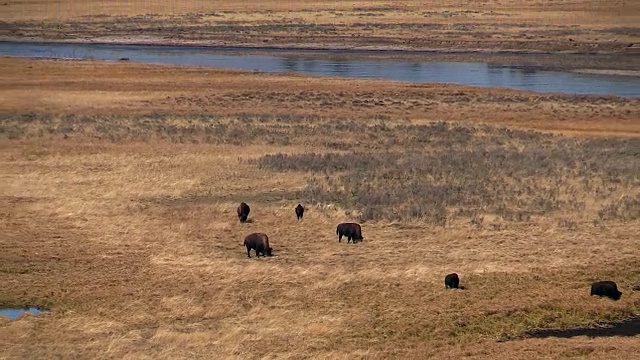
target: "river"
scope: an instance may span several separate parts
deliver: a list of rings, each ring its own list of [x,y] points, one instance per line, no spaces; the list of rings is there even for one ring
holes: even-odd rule
[[[451,83],[484,87],[500,87],[539,92],[554,92],[566,94],[640,96],[640,78],[632,76],[589,74],[566,71],[547,70],[524,66],[477,62],[421,61],[401,59],[376,59],[353,56],[347,57],[350,51],[311,51],[262,49],[256,55],[256,49],[246,50],[235,48],[221,49],[217,48],[186,46],[130,45],[12,42],[0,42],[0,56],[95,59],[100,60],[115,60],[126,59],[133,62],[201,66],[270,72],[294,72],[320,76],[332,76],[354,78],[370,78],[417,82]]]

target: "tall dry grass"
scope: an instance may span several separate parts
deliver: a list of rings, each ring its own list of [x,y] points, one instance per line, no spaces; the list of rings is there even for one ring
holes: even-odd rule
[[[481,127],[450,126],[441,122],[432,125],[406,126],[401,125],[391,129],[385,126],[342,128],[332,130],[347,139],[375,138],[385,151],[355,151],[340,153],[268,154],[257,160],[258,167],[280,171],[310,172],[314,174],[300,196],[320,202],[335,202],[361,211],[360,220],[399,220],[409,218],[418,218],[443,225],[459,217],[470,219],[480,226],[485,215],[496,216],[509,220],[528,221],[531,217],[565,213],[585,217],[591,215],[594,221],[608,219],[636,220],[640,218],[640,195],[637,191],[640,162],[637,156],[640,143],[639,139],[595,140],[573,140],[548,134]],[[401,134],[406,137],[399,148],[394,148],[398,143],[394,137]],[[392,131],[394,135],[385,137],[383,133]],[[567,226],[571,221],[561,219]],[[593,216],[597,208],[598,218]]]

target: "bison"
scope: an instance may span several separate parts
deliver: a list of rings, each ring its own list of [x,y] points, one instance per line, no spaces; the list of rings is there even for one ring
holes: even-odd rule
[[[592,282],[590,295],[593,296],[593,295],[602,296],[608,297],[614,300],[619,300],[622,294],[617,288],[617,284],[613,281],[598,281],[593,283]]]
[[[445,285],[445,289],[448,288],[458,288],[459,286],[459,277],[457,273],[453,273],[446,275],[444,281]]]
[[[272,256],[272,249],[269,245],[269,240],[267,235],[263,233],[251,233],[245,237],[244,241],[244,245],[247,250],[247,255],[250,259],[250,253],[251,249],[254,249],[258,258],[261,252],[263,256]]]
[[[303,218],[304,210],[305,210],[303,206],[300,204],[298,204],[295,208],[295,212],[298,220],[300,220]]]
[[[363,239],[360,225],[356,223],[342,223],[337,226],[336,233],[338,236],[338,240],[340,243],[343,236],[347,237],[347,244],[350,240],[354,243],[357,241],[362,241]]]
[[[244,202],[243,202],[238,206],[237,210],[237,214],[240,221],[242,223],[246,222],[250,211],[250,207]]]

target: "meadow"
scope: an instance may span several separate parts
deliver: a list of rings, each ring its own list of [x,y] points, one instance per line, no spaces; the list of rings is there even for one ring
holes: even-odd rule
[[[640,315],[640,293],[632,288],[640,283],[640,148],[639,99],[632,98],[546,94],[445,85],[308,77],[114,62],[33,60],[1,58],[0,118],[1,176],[0,307],[38,305],[50,312],[13,321],[0,318],[0,358],[208,358],[241,359],[276,358],[378,359],[399,358],[590,358],[633,359],[640,351],[637,330],[617,335],[532,338],[531,330],[583,328]],[[255,231],[268,233],[275,256],[248,259],[241,243],[245,235]],[[343,221],[361,222],[365,241],[355,244],[338,243],[334,226]],[[618,301],[588,296],[591,281],[615,279],[624,295]],[[457,271],[466,290],[444,290],[443,277]],[[242,200],[251,205],[250,223],[240,224],[234,211]],[[303,221],[297,221],[293,209],[298,202],[307,208]]]

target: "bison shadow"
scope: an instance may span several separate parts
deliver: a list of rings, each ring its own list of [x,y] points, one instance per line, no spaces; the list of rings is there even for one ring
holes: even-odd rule
[[[451,288],[448,290],[467,290],[467,287],[463,286],[465,285],[460,285],[456,288]]]
[[[578,336],[599,337],[622,336],[632,337],[640,334],[640,316],[637,316],[620,321],[612,322],[607,322],[597,323],[598,327],[584,328],[558,329],[539,329],[527,331],[525,335],[532,338],[545,338],[549,337],[568,338]]]

